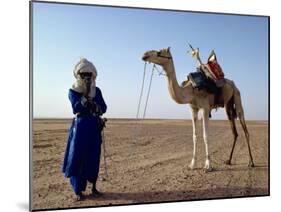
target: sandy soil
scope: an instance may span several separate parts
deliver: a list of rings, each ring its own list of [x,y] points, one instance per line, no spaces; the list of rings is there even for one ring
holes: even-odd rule
[[[247,123],[251,138],[251,146],[256,168],[248,168],[248,155],[246,142],[242,129],[239,124],[238,129],[239,136],[234,154],[232,166],[228,166],[223,163],[229,156],[232,143],[232,134],[227,121],[210,121],[209,149],[211,157],[211,163],[215,171],[204,174],[202,168],[204,166],[205,152],[201,129],[199,134],[197,166],[195,170],[190,170],[188,166],[191,159],[193,146],[192,139],[192,126],[190,120],[145,120],[141,121],[120,119],[110,119],[105,130],[105,136],[106,160],[108,173],[106,177],[103,157],[101,161],[100,175],[97,186],[99,190],[105,193],[103,197],[97,199],[88,197],[82,202],[73,201],[74,194],[69,183],[69,179],[64,178],[61,169],[69,127],[72,120],[34,120],[33,125],[33,156],[32,193],[33,209],[60,208],[111,205],[152,202],[160,202],[231,197],[269,195],[268,182],[269,182],[268,169],[268,122],[247,121]],[[85,193],[90,194],[90,184]]]

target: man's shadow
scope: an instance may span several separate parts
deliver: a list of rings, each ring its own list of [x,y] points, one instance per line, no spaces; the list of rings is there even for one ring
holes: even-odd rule
[[[270,194],[267,188],[249,188],[241,187],[229,188],[223,187],[225,188],[213,188],[195,191],[193,190],[182,190],[166,191],[162,191],[130,192],[106,192],[100,197],[85,196],[87,200],[103,201],[108,200],[115,201],[126,200],[132,203],[151,203],[164,202],[179,201],[183,201],[205,199],[212,199],[232,197],[233,198],[237,197],[266,196]],[[245,191],[247,192],[241,195],[241,191]],[[213,193],[214,195],[210,195]]]

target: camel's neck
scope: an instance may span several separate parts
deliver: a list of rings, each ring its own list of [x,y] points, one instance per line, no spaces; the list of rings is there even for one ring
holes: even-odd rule
[[[175,101],[180,104],[186,104],[191,102],[192,95],[192,91],[190,89],[179,86],[176,75],[173,61],[170,61],[172,62],[164,65],[163,64],[163,69],[164,69],[167,75],[168,82],[168,86],[169,92],[171,96],[174,100]]]

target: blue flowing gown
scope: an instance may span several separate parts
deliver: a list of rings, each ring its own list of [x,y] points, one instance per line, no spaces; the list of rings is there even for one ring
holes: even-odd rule
[[[65,152],[64,160],[62,170],[66,178],[67,177],[73,177],[73,176],[96,183],[94,182],[97,180],[99,169],[101,146],[102,141],[101,132],[98,128],[98,117],[92,115],[83,116],[74,118],[70,128],[69,133],[67,145]],[[87,108],[81,103],[82,94],[70,89],[69,92],[69,99],[71,103],[74,114],[79,113],[87,113],[89,112]],[[101,90],[96,86],[96,95],[93,99],[101,108],[102,112],[105,114],[107,107],[102,96]]]

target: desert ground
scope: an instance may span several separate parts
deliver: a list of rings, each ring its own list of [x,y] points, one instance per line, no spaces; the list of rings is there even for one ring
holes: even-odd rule
[[[188,166],[192,157],[193,144],[192,139],[192,125],[190,120],[151,120],[109,119],[104,131],[105,137],[105,158],[107,170],[106,175],[103,153],[101,158],[100,173],[97,188],[105,194],[100,199],[87,196],[85,200],[76,202],[68,179],[63,176],[61,170],[71,119],[37,119],[33,121],[32,164],[32,210],[40,209],[97,206],[160,202],[207,199],[230,197],[253,196],[269,195],[268,138],[268,121],[247,121],[252,151],[255,164],[255,168],[248,168],[248,152],[245,137],[238,120],[236,121],[239,135],[233,157],[233,166],[225,165],[224,162],[229,156],[233,140],[231,130],[228,121],[210,120],[209,149],[213,171],[206,173],[202,169],[205,159],[205,151],[200,120],[196,169],[190,170]],[[90,194],[90,184],[84,194]]]

